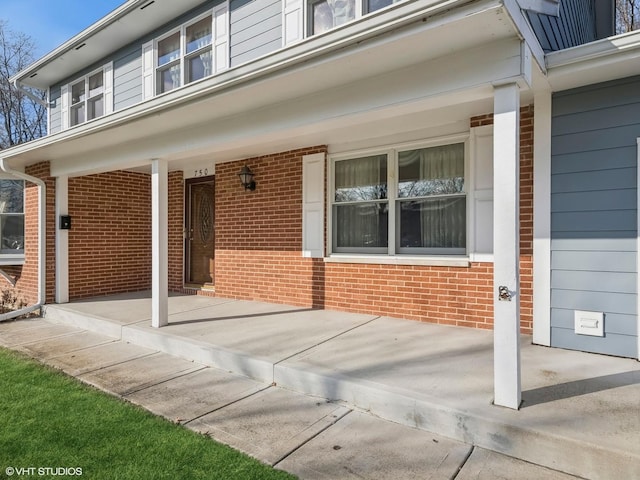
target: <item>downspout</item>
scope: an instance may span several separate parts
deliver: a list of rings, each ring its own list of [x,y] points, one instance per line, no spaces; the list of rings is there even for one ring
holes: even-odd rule
[[[13,83],[14,88],[28,97],[35,102],[45,107],[46,108],[50,108],[50,103],[38,97],[28,90],[26,90],[22,84],[18,80],[14,80]]]
[[[38,299],[36,304],[14,311],[0,315],[0,322],[30,313],[41,308],[44,304],[46,300],[46,287],[45,270],[46,251],[45,247],[46,237],[46,210],[45,206],[46,192],[46,186],[44,181],[38,178],[14,170],[9,167],[4,158],[0,157],[0,171],[8,174],[12,176],[32,183],[38,185],[38,285]]]

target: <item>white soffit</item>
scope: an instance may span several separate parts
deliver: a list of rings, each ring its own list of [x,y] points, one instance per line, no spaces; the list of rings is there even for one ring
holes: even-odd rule
[[[102,59],[108,55],[127,45],[191,9],[203,3],[203,0],[129,0],[95,23],[14,76],[11,80],[18,80],[23,84],[44,90],[50,86]]]
[[[640,29],[575,47],[547,54],[546,59],[548,74],[548,79],[554,92],[612,80],[623,78],[640,74]]]

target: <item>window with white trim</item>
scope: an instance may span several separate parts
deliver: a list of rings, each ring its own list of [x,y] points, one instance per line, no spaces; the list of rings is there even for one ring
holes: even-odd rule
[[[61,87],[61,101],[62,129],[76,126],[101,117],[113,111],[113,66],[111,62],[100,68]]]
[[[282,33],[283,45],[289,45],[311,36],[323,33],[334,28],[360,18],[366,15],[389,7],[404,0],[283,0]]]
[[[92,74],[88,75],[76,82],[70,84],[71,97],[70,106],[70,126],[74,126],[99,117],[104,116],[104,72],[102,69]]]
[[[361,156],[333,159],[331,183],[332,249],[334,253],[404,254],[427,255],[465,255],[467,245],[467,195],[465,181],[465,157],[466,143],[462,141],[450,144],[388,149]]]
[[[213,14],[208,14],[192,22],[183,25],[178,29],[157,40],[155,63],[156,67],[156,94],[164,93],[197,80],[210,76],[213,72]]]
[[[0,179],[0,257],[3,255],[9,255],[24,254],[24,181],[11,179]]]

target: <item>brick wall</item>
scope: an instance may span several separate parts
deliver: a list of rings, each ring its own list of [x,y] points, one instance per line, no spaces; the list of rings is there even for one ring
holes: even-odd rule
[[[301,178],[302,180],[302,155],[325,151],[325,146],[287,152],[218,165],[216,169],[216,294],[224,297],[249,299],[406,318],[443,324],[481,328],[493,328],[493,264],[473,262],[469,267],[451,267],[326,263],[319,259],[301,258],[302,232]],[[532,333],[532,306],[533,106],[522,107],[520,145],[521,163],[520,178],[521,200],[521,325],[523,333]],[[243,191],[236,174],[245,163],[255,172],[256,192]],[[490,114],[470,119],[472,127],[494,123]]]
[[[216,295],[225,297],[249,299],[306,306],[314,305],[314,291],[317,287],[312,280],[315,262],[301,257],[302,233],[302,155],[327,151],[326,147],[319,146],[216,165],[216,198],[215,283]],[[241,185],[237,174],[246,163],[254,173],[257,186],[255,191],[245,191]]]
[[[11,293],[28,304],[37,303],[38,294],[38,186],[26,181],[25,186],[25,265],[1,267],[4,272],[17,281],[14,288],[6,279],[0,277],[0,289]],[[46,301],[52,301],[54,297],[55,285],[55,227],[54,223],[55,211],[55,181],[50,175],[49,162],[41,162],[24,168],[27,174],[44,180],[46,188],[46,220],[47,224],[45,252],[46,266],[45,270],[46,278]]]
[[[69,232],[69,294],[71,300],[87,297],[142,290],[151,288],[151,184],[149,175],[140,173],[118,171],[69,179],[69,213],[72,218],[72,228]]]
[[[183,291],[183,265],[184,239],[183,235],[184,217],[184,183],[182,171],[171,171],[168,177],[168,216],[169,220],[168,231],[168,283],[170,291],[180,292]]]

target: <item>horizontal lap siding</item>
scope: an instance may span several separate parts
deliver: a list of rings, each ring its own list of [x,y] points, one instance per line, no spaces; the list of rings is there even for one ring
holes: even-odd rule
[[[640,135],[640,78],[632,78],[564,92],[554,95],[552,128],[551,275],[551,341],[553,346],[633,357],[637,356],[637,140]],[[574,310],[600,311],[605,313],[605,337],[577,336],[574,331]]]
[[[230,2],[230,58],[232,67],[249,61],[278,49],[282,47],[282,0],[235,0]]]
[[[50,104],[49,111],[49,127],[48,134],[53,134],[61,131],[62,126],[61,107],[61,91],[60,86],[56,88],[51,88],[49,94],[49,100]]]
[[[118,58],[114,62],[114,110],[117,111],[142,101],[142,77],[141,54],[141,47],[136,45],[130,51],[126,51]]]

